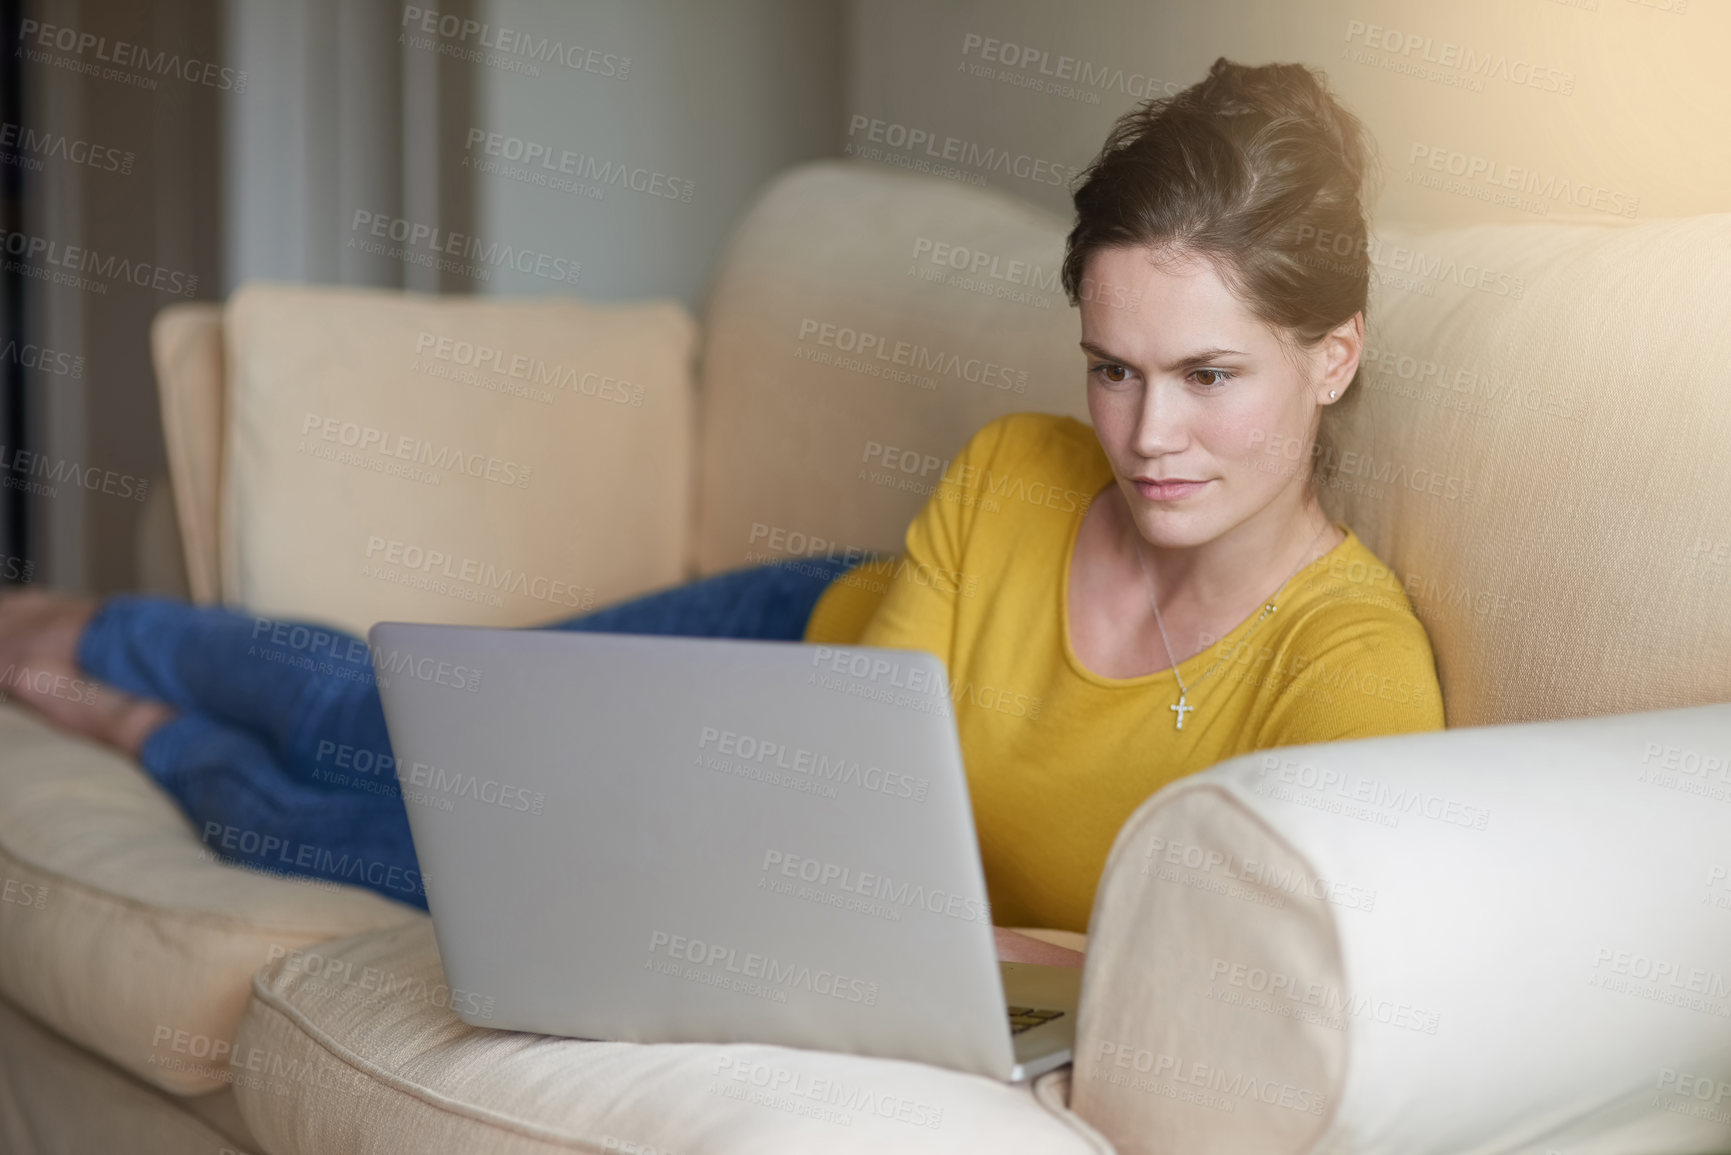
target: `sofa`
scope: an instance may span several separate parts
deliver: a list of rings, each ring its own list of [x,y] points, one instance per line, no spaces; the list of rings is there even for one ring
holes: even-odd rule
[[[1235,1152],[1701,1152],[1731,1149],[1731,508],[1731,215],[1629,224],[1542,222],[1427,232],[1380,224],[1373,245],[1373,302],[1360,392],[1333,433],[1324,503],[1388,564],[1386,572],[1334,574],[1341,597],[1403,590],[1430,632],[1447,714],[1446,731],[1251,753],[1177,783],[1145,802],[1117,837],[1085,938],[1031,930],[1088,950],[1074,1064],[1020,1087],[912,1063],[760,1045],[627,1045],[488,1031],[456,1017],[426,914],[362,888],[228,865],[128,761],[0,704],[0,1131],[8,1152],[556,1152]],[[1034,409],[1086,418],[1076,320],[1055,281],[1068,222],[987,189],[845,161],[822,161],[782,173],[736,226],[698,322],[679,303],[441,298],[337,288],[249,284],[226,302],[168,306],[151,333],[182,546],[194,599],[238,608],[313,664],[333,637],[388,619],[526,626],[760,559],[900,550],[902,533],[970,433],[1001,413]]]

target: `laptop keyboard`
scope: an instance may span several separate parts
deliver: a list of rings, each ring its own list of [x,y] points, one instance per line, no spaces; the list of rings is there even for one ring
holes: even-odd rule
[[[1064,1012],[1060,1011],[1012,1006],[1007,1008],[1012,1035],[1017,1035],[1062,1017]]]

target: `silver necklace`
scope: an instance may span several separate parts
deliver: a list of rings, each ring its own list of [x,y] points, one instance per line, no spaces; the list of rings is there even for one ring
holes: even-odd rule
[[[1178,671],[1178,666],[1160,615],[1154,584],[1141,546],[1136,546],[1135,553],[1149,590],[1150,600],[1173,673],[1180,687],[1180,696],[1177,702],[1168,707],[1176,713],[1176,730],[1182,730],[1186,714],[1197,709],[1186,704],[1188,689]],[[1265,602],[1259,615],[1245,638],[1279,607],[1275,599],[1304,567],[1318,558],[1308,562],[1302,560]],[[1326,533],[1333,523],[1325,520],[1325,525],[1310,542],[1303,555],[1308,556],[1310,550]],[[1194,684],[1199,685],[1227,660],[1223,657],[1202,674]]]

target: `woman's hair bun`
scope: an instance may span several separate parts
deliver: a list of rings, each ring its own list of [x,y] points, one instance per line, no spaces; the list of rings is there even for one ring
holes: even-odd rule
[[[1331,96],[1324,75],[1300,63],[1283,63],[1252,66],[1236,63],[1222,57],[1215,59],[1206,78],[1174,97],[1173,106],[1221,117],[1253,116],[1272,121],[1298,122],[1313,129],[1318,138],[1358,182],[1362,182],[1368,160],[1361,123]]]

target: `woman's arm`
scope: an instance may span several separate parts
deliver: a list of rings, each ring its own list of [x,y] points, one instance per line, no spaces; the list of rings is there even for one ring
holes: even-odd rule
[[[1004,927],[993,927],[1000,961],[1071,967],[1081,967],[1085,960],[1085,952],[1069,949]]]

